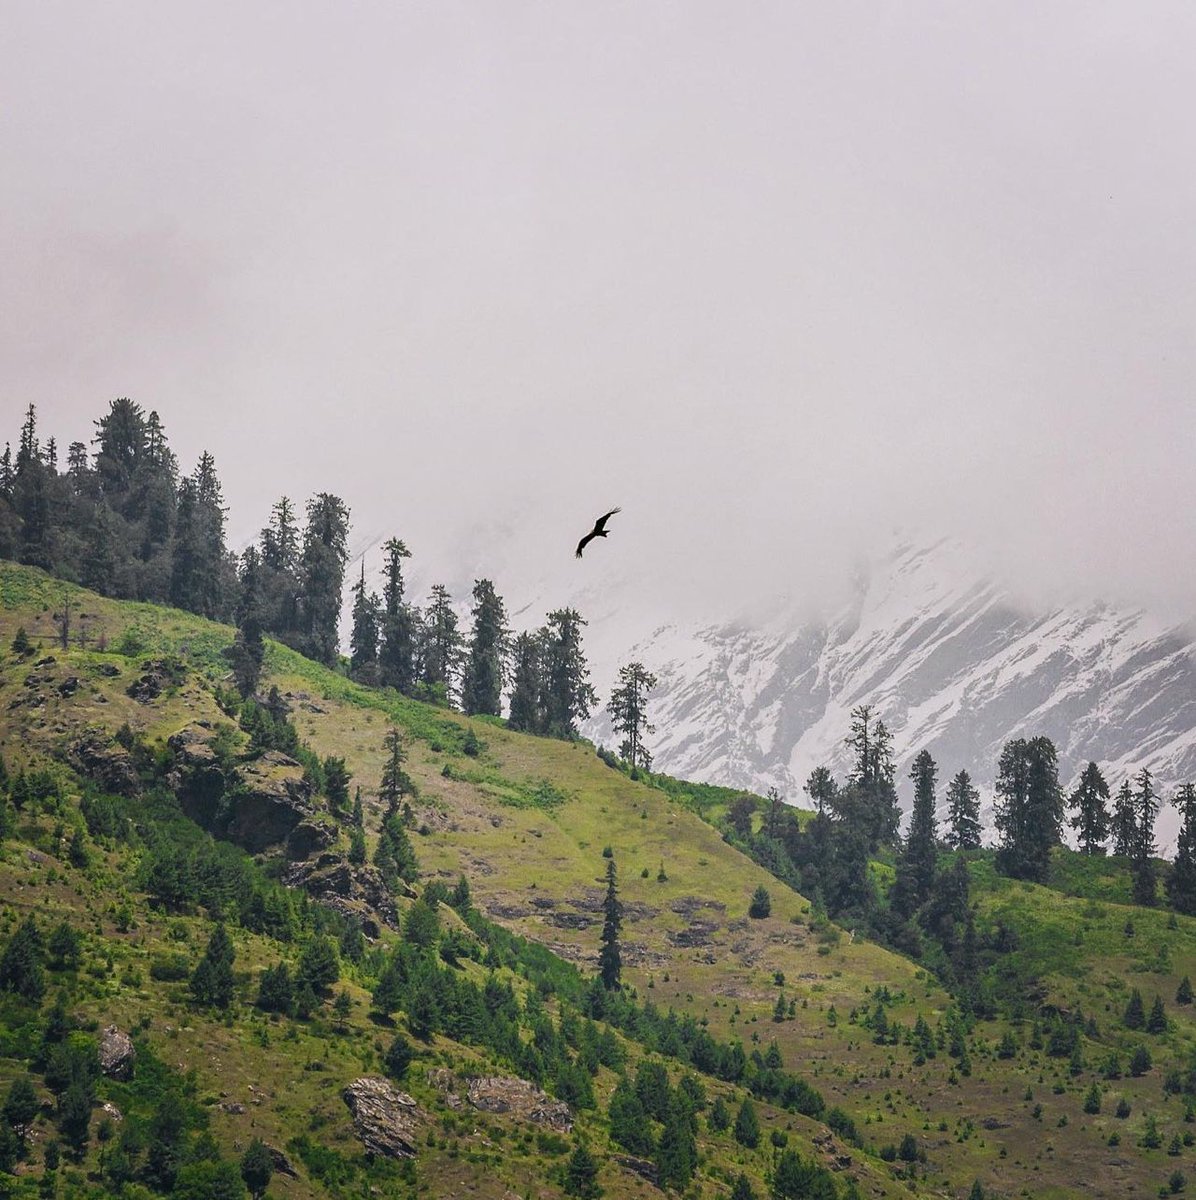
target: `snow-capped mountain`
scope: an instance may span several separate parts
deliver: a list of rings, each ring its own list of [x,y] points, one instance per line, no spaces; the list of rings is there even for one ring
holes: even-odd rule
[[[619,660],[639,659],[659,677],[650,712],[658,732],[651,741],[657,769],[680,776],[757,790],[776,785],[791,802],[804,803],[801,787],[811,769],[824,763],[841,774],[849,761],[844,744],[851,708],[868,703],[892,730],[902,792],[910,760],[924,747],[936,757],[942,783],[963,766],[983,788],[991,786],[1000,749],[1009,738],[1046,734],[1056,742],[1065,785],[1090,758],[1100,762],[1114,790],[1126,774],[1148,765],[1168,798],[1178,783],[1196,777],[1196,639],[1184,629],[1170,628],[1141,611],[1121,611],[1099,603],[1033,611],[978,571],[960,568],[961,546],[944,541],[931,548],[904,546],[857,580],[850,600],[832,619],[810,622],[785,605],[766,619],[690,628],[662,626]],[[1174,840],[1175,813],[1165,809],[1159,828],[1159,843],[1166,851]],[[587,735],[608,745],[615,741],[603,714],[586,729]]]

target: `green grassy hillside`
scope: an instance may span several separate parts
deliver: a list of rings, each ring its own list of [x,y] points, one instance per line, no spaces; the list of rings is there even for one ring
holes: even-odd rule
[[[983,855],[970,865],[981,921],[1008,929],[1008,955],[991,967],[1008,992],[1025,995],[1024,1020],[974,1020],[919,966],[817,918],[808,901],[740,854],[681,795],[646,786],[609,767],[585,744],[539,739],[361,686],[273,644],[265,686],[277,686],[309,751],[342,757],[363,795],[367,849],[377,842],[385,733],[399,728],[415,788],[410,826],[420,877],[397,902],[401,919],[428,885],[467,879],[479,914],[534,945],[463,958],[457,971],[481,987],[493,969],[522,995],[542,995],[549,1019],[570,1011],[596,967],[607,856],[618,866],[626,989],[638,1005],[692,1016],[713,1039],[764,1054],[774,1040],[782,1062],[855,1123],[857,1146],[819,1121],[761,1100],[762,1142],[751,1151],[698,1116],[699,1166],[689,1193],[725,1197],[739,1171],[765,1196],[783,1142],[864,1195],[966,1196],[977,1178],[991,1196],[1154,1195],[1177,1170],[1196,1178],[1185,1090],[1196,1030],[1190,1007],[1173,1001],[1182,976],[1196,974],[1196,921],[1125,906],[1117,879],[1060,867],[1060,891],[999,880]],[[367,1160],[340,1092],[356,1076],[377,1074],[394,1032],[411,1032],[412,1013],[372,1014],[370,996],[395,933],[379,918],[378,939],[307,1018],[271,1017],[252,1006],[261,969],[282,959],[294,962],[323,919],[304,909],[291,943],[228,922],[235,947],[236,1000],[225,1013],[195,1004],[185,980],[161,978],[168,960],[197,961],[214,926],[210,906],[154,907],[145,885],[148,842],[80,833],[86,863],[72,866],[72,832],[86,829],[80,802],[111,790],[114,767],[95,751],[120,731],[140,769],[171,780],[168,741],[184,729],[223,736],[222,751],[248,767],[246,740],[222,706],[230,630],[173,610],[105,600],[27,569],[0,563],[0,749],[11,773],[38,770],[55,783],[16,812],[0,865],[5,935],[32,913],[47,931],[63,920],[84,935],[80,966],[53,970],[40,1006],[1,994],[0,1088],[28,1069],[46,1100],[34,1043],[58,994],[83,1033],[113,1023],[136,1033],[147,1079],[100,1082],[95,1095],[134,1115],[153,1111],[163,1089],[176,1088],[197,1111],[195,1131],[230,1161],[256,1136],[286,1155],[295,1175],[274,1174],[270,1195],[562,1195],[564,1165],[579,1141],[594,1151],[608,1196],[660,1194],[612,1146],[605,1112],[619,1073],[603,1064],[592,1077],[596,1107],[579,1109],[574,1133],[564,1139],[530,1122],[457,1106],[427,1075],[441,1067],[461,1076],[519,1073],[492,1047],[435,1033],[401,1083],[423,1110],[415,1161]],[[111,1194],[97,1106],[86,1154],[51,1173],[60,1194]],[[1151,1034],[1122,1027],[1131,988],[1166,1001],[1167,1029]],[[30,1154],[15,1169],[32,1195],[46,1186],[40,1148],[55,1136],[50,1109],[33,1123]],[[271,847],[238,866],[264,895],[291,871],[282,847]],[[205,838],[185,816],[141,796],[120,801],[133,819]],[[615,1035],[631,1074],[652,1047],[677,1050],[641,1028]],[[344,818],[315,795],[309,818],[332,829],[334,855],[348,844]],[[745,1086],[704,1076],[705,1093],[739,1107]],[[748,918],[749,897],[762,884],[772,896],[767,919]],[[56,617],[70,601],[73,641],[56,645]],[[1130,1076],[1129,1061],[1137,1046],[1149,1047],[1151,1068]],[[19,626],[35,643],[28,658],[8,651]],[[477,937],[442,903],[441,928]],[[278,788],[297,768],[255,765]],[[685,1064],[665,1054],[674,1082]]]

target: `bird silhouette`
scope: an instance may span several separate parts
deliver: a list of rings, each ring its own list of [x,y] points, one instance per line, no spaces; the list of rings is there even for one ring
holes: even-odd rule
[[[616,507],[597,519],[592,530],[580,540],[576,549],[576,557],[581,559],[585,547],[591,540],[597,537],[605,538],[609,535],[605,528],[606,521],[612,516],[620,512],[622,508]]]

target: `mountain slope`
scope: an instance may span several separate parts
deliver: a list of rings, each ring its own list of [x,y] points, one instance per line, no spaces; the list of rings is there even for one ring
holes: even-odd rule
[[[282,691],[303,738],[319,753],[342,756],[363,792],[369,848],[377,845],[384,735],[394,722],[402,732],[414,784],[413,839],[422,871],[416,890],[466,874],[477,906],[490,918],[591,971],[597,959],[605,848],[618,866],[625,918],[626,981],[660,1013],[689,1014],[718,1040],[735,1039],[762,1056],[775,1039],[779,1055],[855,1123],[861,1146],[851,1145],[816,1120],[761,1102],[765,1139],[754,1152],[701,1125],[701,1194],[722,1197],[734,1172],[745,1169],[760,1193],[774,1157],[769,1132],[858,1182],[864,1195],[964,1196],[977,1176],[1000,1194],[1119,1196],[1156,1191],[1176,1164],[1164,1151],[1135,1148],[1147,1112],[1157,1116],[1167,1141],[1184,1133],[1182,1102],[1164,1090],[1165,1065],[1186,1062],[1196,1026],[1190,1008],[1172,1010],[1169,1030],[1151,1039],[1157,1069],[1104,1085],[1133,1108],[1129,1123],[1081,1110],[1102,1054],[1131,1044],[1115,1028],[1118,993],[1106,976],[1150,969],[1150,987],[1168,993],[1196,960],[1196,922],[1106,904],[1098,908],[1002,881],[982,898],[983,927],[1006,918],[1021,939],[1026,966],[1042,976],[1051,1005],[1103,1010],[1077,1073],[1027,1044],[1027,1029],[1006,1019],[964,1021],[947,992],[915,964],[821,921],[804,898],[765,874],[674,798],[606,766],[587,746],[533,738],[360,686],[279,646],[270,647],[268,680]],[[353,1075],[376,1068],[384,1025],[367,1020],[368,990],[376,984],[378,960],[368,957],[346,979],[353,1008],[341,1033],[327,1011],[308,1021],[265,1022],[249,1010],[257,975],[240,978],[234,1021],[211,1020],[186,1001],[185,987],[146,978],[148,965],[174,942],[201,947],[211,925],[200,912],[172,918],[157,912],[140,889],[138,860],[108,850],[89,868],[69,867],[49,812],[4,847],[0,888],[9,911],[22,916],[46,901],[86,930],[92,957],[113,959],[100,988],[72,984],[81,1013],[94,1022],[150,1017],[146,1036],[182,1068],[195,1068],[217,1143],[231,1149],[261,1128],[276,1145],[303,1133],[332,1149],[379,1194],[409,1195],[406,1182],[368,1173],[339,1093]],[[83,738],[110,737],[125,723],[155,761],[168,761],[183,729],[216,732],[224,719],[216,692],[232,631],[174,611],[102,600],[27,570],[0,564],[0,748],[11,766],[68,759]],[[545,1151],[513,1156],[495,1150],[527,1145],[528,1128],[449,1107],[421,1072],[434,1064],[477,1075],[499,1070],[492,1055],[436,1035],[410,1088],[431,1119],[416,1171],[428,1195],[460,1194],[468,1180],[484,1196],[560,1196],[560,1175]],[[594,1079],[600,1110],[578,1114],[580,1132],[602,1154],[607,1195],[652,1195],[651,1187],[615,1159],[604,1113],[616,1077],[603,1067]],[[54,648],[54,612],[64,594],[88,620],[90,645]],[[258,968],[288,953],[285,947],[237,929],[239,962]],[[304,1158],[296,1180],[278,1179],[272,1195],[335,1195]],[[288,860],[307,852],[270,844],[258,857],[268,876],[289,876]],[[147,661],[174,658],[179,669],[156,694],[142,686]],[[44,647],[23,661],[6,650],[19,623]],[[1138,930],[1137,956],[1112,954],[1129,911]],[[909,1035],[920,1017],[935,1034],[937,1053],[917,1054]],[[1055,953],[1082,920],[1094,928],[1091,947]],[[772,894],[769,917],[748,918],[748,899],[759,885]],[[907,1137],[925,1160],[910,1168],[888,1154]],[[707,1090],[737,1104],[744,1091],[707,1078]],[[1033,919],[1050,898],[1051,936],[1040,938]],[[993,1052],[1006,1033],[1020,1044],[1010,1060]],[[1108,1138],[1120,1130],[1125,1142],[1110,1172]],[[971,1060],[970,1073],[950,1050],[959,1038]],[[887,1012],[888,1036],[874,1027],[877,1006]],[[341,852],[347,833],[338,827],[328,853]],[[114,916],[125,905],[135,925],[123,929]],[[463,749],[470,729],[480,742],[475,756]],[[1173,946],[1166,965],[1155,950],[1161,939]],[[1038,1092],[1050,1122],[1025,1095]],[[0,1057],[0,1081],[11,1077],[11,1063]],[[319,819],[335,819],[321,801]]]
[[[1196,776],[1196,641],[1183,630],[1169,629],[1142,612],[1121,612],[1099,604],[1032,613],[979,573],[959,566],[960,547],[944,543],[929,549],[902,547],[873,574],[859,579],[851,600],[829,621],[805,624],[788,609],[763,622],[688,629],[664,627],[625,656],[642,660],[660,681],[653,700],[655,766],[673,775],[762,791],[773,784],[794,802],[811,768],[825,764],[841,772],[849,762],[843,743],[853,706],[870,703],[890,727],[900,775],[919,749],[930,749],[944,775],[966,767],[983,785],[991,785],[1001,745],[1011,737],[1046,734],[1055,740],[1065,781],[1092,758],[1102,762],[1110,779],[1149,765],[1166,790]],[[601,717],[586,730],[595,740],[611,742],[609,728]],[[1174,820],[1164,816],[1160,839],[1166,847],[1173,836]]]

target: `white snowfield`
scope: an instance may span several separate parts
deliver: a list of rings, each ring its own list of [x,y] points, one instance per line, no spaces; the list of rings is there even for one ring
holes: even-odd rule
[[[940,798],[951,775],[965,767],[983,792],[987,824],[997,757],[1008,738],[1044,734],[1054,739],[1066,788],[1090,759],[1099,762],[1114,793],[1126,775],[1148,766],[1168,803],[1179,783],[1196,779],[1196,643],[1190,631],[1167,627],[1141,611],[1119,611],[1099,603],[1032,613],[981,574],[961,567],[961,547],[947,541],[931,547],[902,547],[857,584],[852,600],[831,621],[805,622],[790,607],[765,620],[699,627],[664,626],[632,649],[621,649],[619,661],[641,660],[660,679],[649,712],[658,732],[649,740],[657,768],[673,775],[760,791],[775,785],[791,803],[807,804],[801,785],[814,767],[825,764],[842,776],[850,759],[843,742],[854,706],[869,703],[893,732],[900,793],[908,806],[911,789],[905,774],[915,753],[928,748],[939,764]],[[1157,838],[1164,854],[1172,849],[1179,818],[1169,802],[1160,814]],[[604,714],[599,714],[584,732],[599,743],[615,744]],[[592,622],[595,641],[606,642],[611,632]]]

